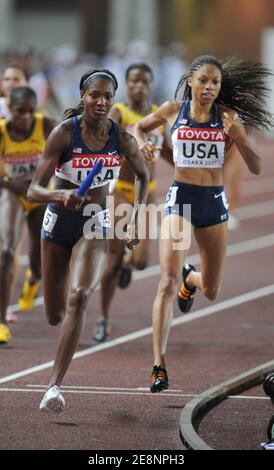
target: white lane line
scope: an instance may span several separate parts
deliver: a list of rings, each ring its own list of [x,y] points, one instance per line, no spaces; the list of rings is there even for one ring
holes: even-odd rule
[[[227,257],[231,256],[252,251],[269,247],[274,245],[274,234],[271,234],[263,236],[233,244],[227,246]],[[133,281],[141,280],[147,278],[158,275],[160,272],[160,268],[159,264],[148,267],[142,271],[133,272]],[[192,264],[197,264],[200,262],[200,258],[198,254],[195,254],[188,257],[188,262]],[[8,314],[13,313],[21,311],[17,303],[8,307]],[[43,297],[38,297],[33,304],[36,306],[41,306],[44,302]],[[95,289],[98,290],[99,286]]]
[[[172,391],[165,391],[161,394],[157,393],[153,395],[147,387],[143,392],[135,392],[136,389],[126,389],[118,391],[113,391],[113,389],[105,390],[104,388],[97,390],[78,390],[78,387],[71,387],[70,391],[67,386],[62,386],[62,393],[67,394],[67,393],[76,394],[86,394],[107,395],[107,394],[114,395],[124,395],[131,396],[129,395],[150,396],[156,396],[160,397],[167,396],[193,398],[199,396],[196,394],[188,394],[184,393],[180,390],[173,390],[177,393],[172,393]],[[46,386],[33,386],[33,388],[16,388],[6,387],[0,388],[0,392],[20,392],[24,393],[29,392],[40,393],[44,393],[46,389]],[[269,400],[269,397],[266,397],[233,395],[228,397],[234,399],[262,400]]]
[[[62,390],[70,391],[70,389],[79,390],[94,390],[99,391],[103,390],[116,391],[127,391],[132,392],[136,391],[141,392],[149,392],[150,394],[150,389],[147,387],[137,387],[133,388],[121,387],[109,387],[89,386],[67,385],[62,385]],[[249,399],[268,400],[270,397],[262,396],[238,395],[233,395],[228,397],[230,398]],[[37,388],[45,390],[47,389],[47,384],[27,384],[26,387],[34,389]],[[178,393],[183,394],[183,390],[175,389],[169,389],[167,393]],[[191,394],[184,394],[184,396],[194,397],[199,395]],[[14,388],[9,389],[12,391]],[[0,390],[4,390],[1,387]]]
[[[243,181],[242,186],[242,191],[241,191],[244,196],[246,196],[258,194],[262,194],[270,192],[274,192],[274,176],[270,176],[266,177],[256,178],[252,179]]]
[[[269,397],[265,396],[257,396],[241,395],[231,395],[233,396],[228,396],[228,398],[239,399],[243,399],[243,400],[247,399],[256,400],[269,400]]]
[[[268,200],[270,201],[266,201],[246,206],[241,207],[237,209],[237,216],[239,220],[247,220],[255,218],[274,214],[274,200]]]
[[[85,386],[81,386],[73,385],[75,386],[66,385],[62,385],[62,389],[67,389],[92,390],[101,390],[122,391],[136,391],[140,392],[140,391],[144,392],[149,391],[149,387],[137,387],[133,388],[117,387],[107,387]],[[46,389],[48,385],[44,384],[27,384],[26,387],[35,388],[40,388],[42,387]],[[169,388],[169,392],[183,392],[182,390],[170,389]]]
[[[274,200],[270,200],[262,202],[241,207],[237,209],[237,218],[240,220],[247,220],[268,215],[274,214]],[[20,266],[27,266],[29,262],[29,258],[27,254],[24,254],[19,256],[19,262]],[[273,190],[274,192],[274,187]]]
[[[150,389],[147,387],[137,387],[133,388],[119,387],[110,387],[88,386],[66,385],[62,385],[62,390],[66,390],[70,391],[70,389],[78,390],[79,388],[79,391],[84,390],[92,390],[99,391],[103,390],[110,391],[114,391],[143,392],[150,392]],[[45,384],[27,384],[26,387],[33,388],[42,388],[47,389],[47,385]],[[168,393],[183,393],[183,390],[173,389],[168,388]]]
[[[63,390],[63,387],[61,391],[65,393],[64,394],[68,393],[77,394],[102,395],[125,395],[129,396],[133,395],[146,396],[155,396],[153,395],[162,396],[163,398],[163,394],[158,394],[147,392],[125,392],[103,391],[91,391],[93,390],[88,391],[80,390],[82,391],[76,390]],[[0,392],[35,392],[44,393],[46,389],[34,389],[14,388],[0,388]],[[175,393],[175,394],[164,391],[164,396],[174,396],[176,397],[180,396],[189,397],[193,397],[193,395],[187,394],[181,394]]]
[[[262,288],[251,291],[245,293],[217,303],[193,312],[188,315],[177,317],[172,322],[172,326],[176,326],[185,323],[217,313],[222,311],[263,297],[269,295],[274,294],[274,284]],[[152,327],[148,327],[143,329],[142,329],[95,346],[90,347],[84,350],[75,353],[73,359],[84,357],[114,347],[140,338],[152,334]],[[54,361],[50,361],[15,373],[4,377],[0,378],[0,383],[5,383],[52,367]]]

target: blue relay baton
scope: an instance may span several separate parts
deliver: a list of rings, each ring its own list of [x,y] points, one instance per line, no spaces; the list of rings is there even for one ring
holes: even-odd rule
[[[76,194],[79,196],[84,196],[92,184],[93,181],[95,176],[102,170],[103,166],[104,166],[102,162],[98,161],[93,168],[89,173],[86,178],[82,182],[79,187],[76,191]]]

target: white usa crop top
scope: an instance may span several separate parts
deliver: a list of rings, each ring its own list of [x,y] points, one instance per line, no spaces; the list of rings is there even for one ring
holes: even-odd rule
[[[175,166],[179,167],[198,168],[222,168],[224,162],[225,146],[227,141],[227,137],[223,130],[223,123],[221,118],[219,106],[214,102],[212,119],[204,123],[197,123],[190,118],[190,101],[185,101],[182,106],[176,120],[171,129],[173,150],[173,158]]]
[[[121,165],[121,161],[119,143],[118,125],[113,120],[109,138],[104,148],[99,151],[93,151],[86,146],[82,138],[77,115],[71,118],[72,127],[71,132],[71,140],[69,148],[64,152],[62,154],[55,169],[55,175],[62,179],[69,181],[74,184],[79,186],[99,160],[105,165],[97,176],[96,174],[91,187],[98,187],[103,186],[118,178]]]

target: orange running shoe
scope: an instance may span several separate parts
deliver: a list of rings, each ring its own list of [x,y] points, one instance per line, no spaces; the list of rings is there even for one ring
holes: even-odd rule
[[[191,265],[186,263],[183,267],[182,275],[183,281],[180,288],[177,298],[178,305],[182,313],[188,313],[190,310],[192,306],[194,299],[194,295],[196,291],[197,287],[189,287],[187,284],[186,280],[189,274],[192,270],[196,271],[195,267]]]
[[[154,365],[153,368],[151,376],[151,382],[152,384],[150,389],[152,393],[160,392],[164,390],[169,388],[168,378],[167,371],[166,369],[160,366]]]

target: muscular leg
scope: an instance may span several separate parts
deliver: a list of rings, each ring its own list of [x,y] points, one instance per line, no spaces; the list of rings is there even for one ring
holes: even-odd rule
[[[15,293],[17,286],[20,268],[20,255],[22,248],[22,244],[25,237],[25,231],[23,228],[23,232],[21,234],[21,238],[18,243],[15,252],[13,265],[13,269],[12,284],[10,290],[10,302],[13,303],[13,301]],[[18,318],[17,315],[8,309],[7,310],[6,319],[8,323],[17,323]],[[1,242],[0,240],[0,244],[1,246]]]
[[[45,312],[49,323],[52,325],[58,325],[64,316],[66,311],[67,293],[67,289],[69,273],[69,267],[71,255],[71,251],[70,249],[54,243],[41,239],[41,246],[42,274],[43,282],[44,304]]]
[[[148,239],[142,239],[144,240],[140,240],[140,241],[136,247],[136,249],[132,252],[130,261],[130,265],[134,266],[135,269],[140,270],[144,270],[148,266],[149,260],[150,244],[150,240]]]
[[[7,190],[3,190],[0,215],[1,239],[0,266],[0,303],[1,323],[6,323],[6,315],[7,309],[10,299],[13,276],[13,271],[16,248],[19,242],[22,232],[22,228],[25,218],[24,210],[17,196]]]
[[[201,289],[202,293],[210,300],[214,300],[218,294],[220,287],[223,274],[225,258],[226,257],[227,235],[227,223],[224,223],[205,228],[195,229],[194,233],[199,249],[201,260],[201,272],[197,272],[191,271],[187,278],[187,283],[190,287],[195,286]]]
[[[146,232],[146,238],[141,239],[135,250],[130,253],[129,256],[125,255],[124,260],[125,264],[130,266],[131,265],[138,270],[144,270],[148,266],[149,262],[150,240],[149,235],[150,237],[150,231],[151,227],[149,226],[150,220],[148,211],[146,211],[146,218],[145,222]],[[147,205],[155,203],[153,193],[148,195]],[[142,219],[141,222],[142,224]]]
[[[44,206],[40,206],[30,212],[27,216],[29,249],[29,268],[26,272],[26,277],[23,286],[21,295],[18,301],[19,307],[24,311],[29,310],[33,307],[35,299],[37,296],[39,291],[41,274],[41,259],[40,238],[40,234],[43,218],[45,208]]]
[[[71,276],[66,315],[62,324],[53,370],[49,386],[60,384],[69,366],[77,346],[83,322],[85,311],[89,297],[101,279],[105,266],[107,255],[107,248],[108,242],[105,240],[87,240],[82,238],[73,249],[77,249],[77,254],[74,259],[71,269]]]
[[[116,237],[114,229],[114,237],[111,241],[110,239],[108,260],[101,283],[101,304],[102,310],[101,315],[98,319],[97,322],[104,320],[108,321],[109,317],[109,309],[117,287],[120,268],[121,268],[123,259],[125,244],[124,240]],[[114,192],[114,212],[120,204],[124,204],[127,202],[124,198],[120,193]],[[119,223],[124,216],[119,216],[115,215],[114,220],[114,227],[116,228],[117,223]]]
[[[106,269],[105,269],[103,277],[101,281],[101,298],[102,314],[98,321],[104,320],[108,321],[109,317],[109,308],[115,293],[118,281],[118,276],[119,270],[121,266],[124,252],[124,247],[125,245],[123,240],[113,239],[110,243],[110,248],[108,256],[108,260]]]
[[[172,307],[172,303],[176,293],[177,284],[180,276],[182,264],[188,253],[188,249],[184,250],[174,250],[174,242],[178,241],[175,237],[171,239],[170,232],[170,226],[179,225],[181,231],[183,223],[188,224],[183,218],[175,214],[165,217],[162,223],[160,244],[159,244],[161,276],[156,296],[153,305],[152,315],[153,329],[153,340],[154,364],[165,366],[165,356],[168,334],[170,329],[173,312]],[[171,232],[176,236],[176,231],[174,230]]]
[[[223,169],[224,184],[228,199],[229,205],[229,213],[228,228],[232,230],[238,228],[239,222],[237,218],[237,209],[238,209],[241,197],[241,190],[243,175],[244,161],[240,153],[235,144],[231,148],[228,153],[228,158],[226,157]]]
[[[45,208],[44,206],[41,206],[29,213],[27,218],[29,237],[29,255],[31,272],[32,274],[28,284],[32,285],[41,278],[41,249],[40,247],[41,243],[40,239],[40,235],[43,219]]]
[[[242,157],[240,153],[235,144],[234,144],[229,151],[229,158],[225,159],[225,163],[223,169],[224,184],[228,196],[229,206],[229,210],[231,213],[235,213],[239,205],[241,194],[242,175],[244,167],[244,162]]]
[[[17,283],[19,275],[20,267],[20,254],[22,249],[22,245],[25,238],[25,226],[21,232],[21,237],[17,245],[15,253],[13,268],[13,277],[11,289],[11,297],[12,299],[14,295],[17,287]]]

